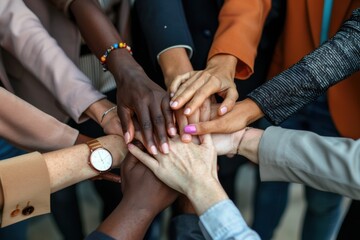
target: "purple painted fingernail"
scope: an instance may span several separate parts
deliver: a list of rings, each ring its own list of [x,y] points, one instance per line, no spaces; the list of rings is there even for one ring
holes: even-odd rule
[[[175,95],[172,91],[170,94],[170,97],[173,97]]]
[[[196,133],[197,129],[196,131],[196,126],[194,125],[187,125],[186,127],[185,125],[184,132],[189,134],[194,133]]]

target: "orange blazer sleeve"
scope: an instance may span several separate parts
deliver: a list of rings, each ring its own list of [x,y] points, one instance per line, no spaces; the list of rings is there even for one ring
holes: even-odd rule
[[[260,40],[264,23],[267,16],[270,10],[271,4],[271,0],[225,0],[224,4],[219,15],[219,25],[215,35],[214,40],[209,53],[208,59],[218,54],[230,54],[237,57],[238,61],[235,78],[242,79],[248,78],[254,72],[254,63],[257,52],[257,48]]]

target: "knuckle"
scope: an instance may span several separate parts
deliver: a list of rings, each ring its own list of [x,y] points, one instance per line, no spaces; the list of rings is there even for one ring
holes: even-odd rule
[[[159,125],[164,124],[164,119],[162,115],[158,115],[154,117],[153,120],[153,121],[155,125]]]
[[[147,120],[143,121],[141,125],[144,130],[151,130],[152,129],[152,125],[150,120]]]

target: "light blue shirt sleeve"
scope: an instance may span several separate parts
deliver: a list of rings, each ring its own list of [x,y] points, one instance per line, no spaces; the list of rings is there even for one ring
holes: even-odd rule
[[[258,234],[250,228],[248,226],[238,209],[232,201],[228,199],[220,202],[216,204],[210,208],[204,213],[200,217],[200,223],[199,221],[200,228],[205,238],[210,240],[224,240],[228,239],[235,240],[261,240]]]

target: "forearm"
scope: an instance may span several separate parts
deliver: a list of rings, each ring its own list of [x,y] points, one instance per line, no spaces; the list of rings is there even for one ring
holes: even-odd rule
[[[90,151],[88,146],[84,144],[80,144],[69,148],[43,154],[47,165],[50,179],[51,192],[55,192],[66,187],[81,181],[97,176],[99,173],[91,167],[88,162]],[[122,137],[115,135],[108,135],[97,139],[102,143],[103,147],[110,151],[114,160],[113,167],[119,167],[127,152],[126,146]]]
[[[93,0],[77,0],[70,4],[70,9],[80,30],[82,36],[89,47],[95,55],[99,58],[103,55],[108,48],[114,44],[122,41],[122,39],[114,25],[110,20],[103,12],[97,1]],[[137,64],[130,54],[124,49],[117,49],[119,50],[112,51],[106,59],[106,64],[109,70],[114,76],[118,86],[121,85],[121,81],[123,80],[124,72],[133,71],[137,70],[142,71],[141,67]]]
[[[103,222],[98,228],[97,230],[113,238],[118,239],[126,240],[139,239],[143,239],[145,235],[148,228],[156,215],[148,212],[147,210],[129,207],[133,204],[126,204],[126,200],[122,200],[116,208]]]
[[[249,94],[249,97],[257,103],[269,120],[275,124],[279,124],[287,118],[307,104],[317,99],[320,95],[324,94],[327,89],[353,73],[359,71],[360,67],[359,55],[360,49],[360,28],[359,24],[360,20],[360,9],[357,13],[353,14],[351,19],[346,22],[335,36],[313,52],[306,56],[296,64],[272,79]]]

